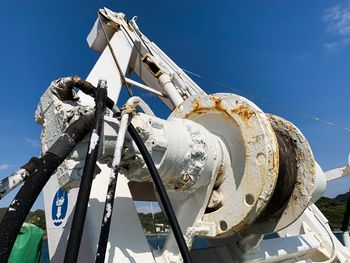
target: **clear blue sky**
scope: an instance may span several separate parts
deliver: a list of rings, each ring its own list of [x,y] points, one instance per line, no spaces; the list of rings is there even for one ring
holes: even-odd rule
[[[350,2],[342,0],[294,1],[163,1],[19,1],[0,0],[0,83],[1,87],[0,106],[1,127],[0,132],[0,178],[6,176],[28,160],[31,156],[39,154],[39,141],[41,128],[34,121],[34,112],[40,97],[53,79],[74,74],[86,77],[99,55],[89,49],[85,39],[95,20],[98,8],[105,6],[113,10],[123,12],[130,18],[137,14],[140,29],[170,56],[180,66],[237,88],[249,94],[253,94],[300,111],[350,127],[350,111],[347,105],[350,97]],[[295,123],[309,140],[316,158],[325,171],[345,164],[350,147],[350,132],[319,123],[253,98],[254,102],[265,111],[279,115]],[[332,196],[344,192],[350,187],[350,177],[330,184],[325,195]],[[230,91],[211,83],[200,81],[194,78],[209,93]],[[13,195],[0,202],[0,207],[7,206]],[[42,207],[41,200],[34,207]]]

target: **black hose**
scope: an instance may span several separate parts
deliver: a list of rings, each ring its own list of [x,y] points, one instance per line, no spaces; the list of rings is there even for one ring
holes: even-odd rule
[[[176,240],[181,254],[185,263],[189,263],[192,262],[191,256],[183,236],[172,206],[165,189],[157,170],[149,153],[142,140],[132,124],[129,124],[128,131],[138,147],[144,159],[152,177],[155,185],[158,192],[166,214],[168,218]],[[74,82],[76,87],[79,87],[85,93],[92,96],[96,93],[94,90],[95,89],[93,85],[86,81],[82,81],[79,77],[73,75],[72,80],[76,79]],[[107,102],[106,106],[110,109],[113,109],[115,103],[108,102],[112,99],[107,98]],[[99,240],[102,242],[107,242],[108,238],[109,226],[108,227],[108,233],[106,228],[102,234],[107,237],[104,241]],[[102,252],[104,258],[106,248],[97,251],[97,256]],[[104,248],[106,246],[103,244]],[[114,200],[114,194],[113,197]]]
[[[74,87],[78,88],[79,89],[86,94],[96,99],[96,87],[95,87],[89,82],[85,80],[80,78],[79,76],[73,75],[72,77],[68,77],[59,79],[56,84],[57,86],[55,87],[56,91],[56,95],[57,95],[63,100],[67,100],[74,99],[74,95],[73,91]],[[106,107],[112,110],[115,104],[113,100],[108,97],[106,97]]]
[[[109,181],[105,204],[103,216],[102,221],[100,234],[97,252],[96,254],[96,258],[95,262],[98,263],[103,263],[105,258],[106,251],[108,240],[110,228],[110,225],[112,217],[114,202],[116,190],[118,171],[120,166],[116,166],[113,170],[113,173],[110,178]]]
[[[138,147],[144,159],[152,177],[155,185],[158,192],[166,214],[168,218],[176,240],[181,254],[185,263],[189,263],[192,262],[191,256],[183,236],[172,206],[158,172],[148,151],[142,140],[135,129],[132,124],[129,124],[128,131]],[[96,88],[90,83],[77,77],[78,76],[74,76],[68,79],[72,83],[68,85],[71,90],[74,86],[78,88],[85,93],[93,97],[97,97],[96,94]],[[106,100],[106,105],[109,109],[114,110],[114,101],[107,97]],[[70,260],[69,256],[67,255],[68,247],[67,248],[65,258],[65,262],[75,262]],[[107,235],[108,239],[109,225],[108,227],[108,232],[104,231],[103,235]],[[105,248],[104,250],[96,253],[101,253],[105,254]],[[83,227],[81,223],[78,227]],[[77,205],[80,203],[78,198]],[[79,246],[75,249],[79,250]],[[106,243],[106,240],[102,241]],[[84,174],[82,179],[83,181]],[[63,88],[65,87],[63,84]]]
[[[93,120],[91,114],[87,114],[82,116],[68,127],[62,135],[43,156],[39,165],[26,180],[24,184],[19,191],[6,212],[0,226],[0,262],[7,262],[9,256],[15,241],[22,225],[35,201],[52,174],[68,155],[71,151],[91,130]]]
[[[348,231],[349,220],[350,214],[350,197],[349,195],[346,205],[346,209],[344,213],[341,229],[343,232]]]
[[[41,161],[39,158],[33,157],[32,157],[29,162],[24,165],[18,170],[11,174],[11,175],[0,180],[0,200],[5,197],[5,196],[19,185],[25,181],[28,176],[37,168]],[[10,187],[10,183],[11,181],[11,185]]]
[[[100,139],[104,122],[104,114],[106,103],[105,105],[107,94],[106,85],[106,81],[99,81],[96,98],[95,100],[96,106],[94,120],[94,128],[90,140],[90,145],[87,151],[84,168],[75,209],[71,229],[67,246],[64,259],[64,262],[77,262],[79,251],[86,215],[89,198],[93,179],[95,174],[95,168],[99,149]]]
[[[189,263],[192,262],[191,256],[185,241],[180,227],[169,199],[156,167],[155,166],[153,161],[148,151],[141,138],[132,124],[130,123],[128,127],[128,131],[138,148],[143,157],[151,175],[167,216],[169,220],[172,229],[179,248],[180,252],[185,263]]]
[[[25,165],[21,166],[22,169],[24,169],[29,172],[29,174],[33,173],[35,170],[36,168],[37,170],[38,165],[40,165],[42,161],[41,159],[36,157],[32,157]]]

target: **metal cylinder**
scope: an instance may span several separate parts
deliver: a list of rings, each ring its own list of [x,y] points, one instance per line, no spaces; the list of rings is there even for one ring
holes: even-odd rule
[[[152,157],[167,190],[174,191],[193,191],[206,183],[207,178],[218,166],[222,158],[221,153],[220,139],[206,130],[205,128],[189,120],[176,119],[166,120],[143,114],[139,114],[132,119],[132,122],[145,144]],[[136,147],[129,145],[122,161],[121,166],[125,168],[125,173],[129,180],[136,181],[151,181],[151,178]]]

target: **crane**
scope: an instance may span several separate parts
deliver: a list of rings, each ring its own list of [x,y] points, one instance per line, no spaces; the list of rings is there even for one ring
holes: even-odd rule
[[[43,190],[51,262],[135,262],[347,262],[350,257],[349,242],[343,246],[333,234],[326,219],[314,204],[322,196],[328,180],[347,175],[347,168],[324,172],[315,159],[306,138],[294,124],[278,116],[264,112],[250,100],[232,93],[207,94],[154,43],[141,32],[134,16],[130,21],[122,14],[104,8],[99,10],[97,19],[87,39],[90,48],[101,55],[85,81],[77,76],[63,77],[53,81],[42,96],[36,112],[36,122],[42,125],[42,158],[33,159],[0,184],[1,197],[25,180],[25,184],[10,206],[0,227],[1,245],[6,248],[1,256],[6,257],[25,212],[30,208],[34,192]],[[162,250],[153,251],[149,248],[132,200],[159,201],[171,223],[172,229]],[[171,113],[166,119],[157,116],[142,96],[134,96],[132,91],[140,89],[144,97],[150,94],[167,106]],[[207,239],[208,247],[201,249],[191,249],[194,239],[199,236]],[[121,106],[120,95],[124,87],[130,98]],[[269,233],[274,233],[274,238],[266,239]]]

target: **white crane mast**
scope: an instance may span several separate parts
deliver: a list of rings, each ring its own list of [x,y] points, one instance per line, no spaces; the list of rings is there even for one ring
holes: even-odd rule
[[[331,231],[327,220],[313,203],[321,197],[326,187],[326,176],[315,160],[306,138],[293,124],[279,117],[265,113],[249,100],[235,94],[221,93],[208,95],[177,65],[139,30],[135,19],[127,20],[124,15],[104,8],[99,11],[99,16],[87,39],[90,48],[102,54],[86,79],[96,87],[99,79],[107,80],[108,97],[118,103],[122,87],[140,88],[157,96],[172,112],[166,120],[156,116],[142,98],[131,97],[121,111],[128,114],[146,146],[161,177],[169,196],[187,244],[190,249],[195,236],[207,237],[209,248],[191,251],[193,262],[349,262],[350,250],[339,242]],[[158,200],[151,183],[151,178],[139,151],[127,134],[120,147],[124,144],[120,164],[122,168],[119,175],[105,262],[182,262],[174,236],[170,232],[163,250],[151,251],[148,245],[133,202],[133,197],[139,200]],[[64,255],[71,223],[87,147],[87,141],[77,146],[44,188],[44,197],[50,258],[52,262],[61,262]],[[98,165],[100,170],[93,181],[78,262],[93,262],[95,258],[115,141],[118,136],[120,123],[110,115],[105,117],[103,146],[100,152]],[[56,95],[58,81],[54,81],[42,97],[36,113],[37,122],[43,124],[42,151],[46,151],[60,135],[71,120],[94,107],[93,98],[78,91],[79,101],[61,101]],[[345,174],[335,170],[328,174],[330,180]],[[129,78],[132,72],[145,83],[139,83]],[[276,238],[262,239],[267,233],[276,233]],[[140,106],[143,113],[136,112],[136,106]]]

